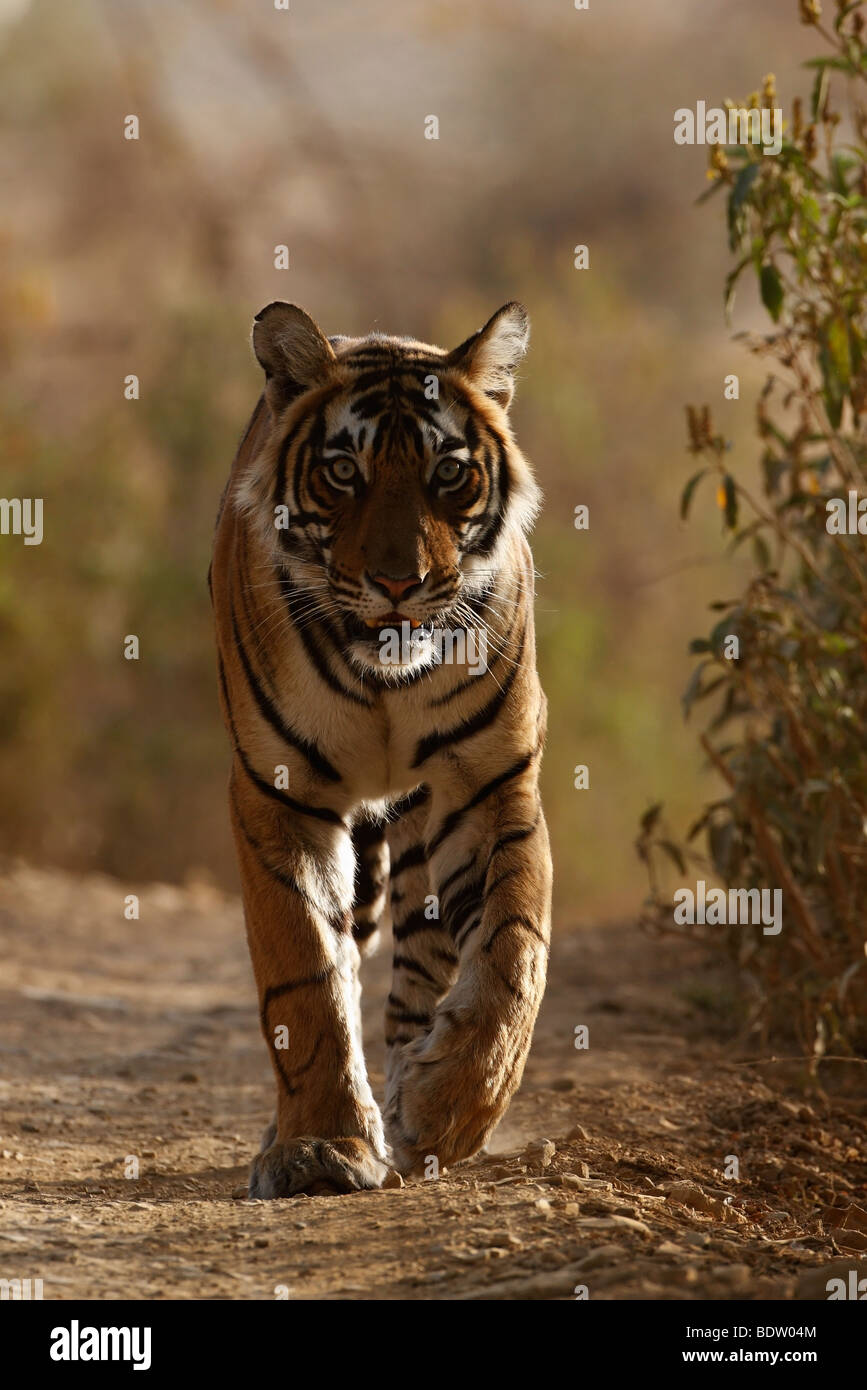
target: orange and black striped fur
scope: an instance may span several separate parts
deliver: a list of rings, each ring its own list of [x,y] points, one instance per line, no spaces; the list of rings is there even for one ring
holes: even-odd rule
[[[514,371],[526,348],[529,326],[522,306],[510,303],[452,353],[404,337],[327,338],[299,308],[275,302],[256,316],[252,342],[267,382],[238,452],[218,520],[211,574],[223,715],[234,747],[229,796],[262,1026],[277,1077],[277,1113],[251,1169],[250,1194],[265,1197],[377,1187],[392,1164],[405,1174],[454,1163],[481,1148],[520,1082],[546,977],[552,864],[537,783],[547,710],[535,668],[532,557],[525,537],[538,505],[537,487],[508,425]],[[359,959],[390,912],[394,944],[393,981],[387,1009],[388,1077],[382,1116],[369,1087],[361,1042]],[[487,643],[487,660],[473,664],[460,636]],[[384,650],[392,629],[405,638],[403,649]]]

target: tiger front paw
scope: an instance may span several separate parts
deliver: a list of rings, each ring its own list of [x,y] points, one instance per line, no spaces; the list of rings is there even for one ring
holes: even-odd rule
[[[442,1168],[474,1154],[481,1148],[503,1114],[520,1077],[520,1067],[508,1066],[506,1052],[480,1043],[472,1020],[452,1016],[440,1017],[432,1033],[404,1045],[392,1062],[384,1118],[396,1169],[403,1174],[421,1174],[432,1157]]]
[[[253,1159],[249,1183],[249,1197],[266,1199],[285,1198],[305,1193],[309,1195],[331,1195],[381,1187],[389,1172],[388,1166],[365,1140],[359,1137],[327,1139],[301,1137],[284,1142],[273,1142]]]

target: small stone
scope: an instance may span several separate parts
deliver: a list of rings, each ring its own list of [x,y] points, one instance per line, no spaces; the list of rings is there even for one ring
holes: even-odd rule
[[[682,1255],[686,1253],[682,1247],[670,1241],[666,1241],[657,1247],[656,1253],[661,1256],[667,1256],[674,1257]]]
[[[187,1084],[198,1084],[200,1080],[199,1074],[191,1071],[183,1073],[179,1078],[179,1082]]]
[[[617,1214],[616,1213],[610,1218],[614,1223],[643,1235],[651,1235],[650,1227],[643,1221],[630,1216]]]
[[[516,1249],[523,1248],[523,1242],[518,1236],[511,1232],[507,1231],[495,1231],[489,1237],[491,1246],[496,1247],[506,1247]]]
[[[617,1215],[612,1215],[605,1217],[586,1217],[581,1219],[580,1225],[589,1229],[610,1230],[618,1227],[633,1230],[641,1234],[651,1234],[650,1229],[644,1222],[635,1220],[629,1217]]]
[[[577,1171],[564,1173],[560,1175],[562,1185],[583,1185],[581,1180],[589,1179],[590,1175],[589,1165],[583,1161],[575,1165]]]
[[[542,1213],[549,1213],[552,1209],[551,1203],[545,1198],[538,1198],[534,1204],[535,1208]]]
[[[29,1121],[23,1121],[20,1125],[21,1132],[32,1133],[39,1133],[40,1130],[39,1126]]]
[[[668,1189],[668,1200],[702,1212],[711,1210],[715,1204],[700,1188],[688,1183],[675,1183]]]
[[[612,1244],[607,1244],[598,1247],[589,1253],[580,1263],[577,1267],[581,1274],[616,1260],[628,1257],[628,1253],[623,1247]]]
[[[270,1245],[270,1241],[268,1237],[256,1237],[253,1243],[255,1248],[265,1248]]]
[[[554,1158],[556,1151],[556,1147],[554,1143],[546,1138],[527,1145],[524,1156],[527,1160],[544,1168],[548,1167]]]
[[[580,1124],[576,1124],[568,1133],[566,1137],[569,1140],[574,1140],[589,1141],[590,1137],[586,1130]]]
[[[680,1239],[690,1246],[702,1248],[708,1245],[710,1241],[710,1235],[704,1232],[696,1231],[685,1231],[680,1234]]]
[[[563,1209],[564,1215],[571,1217],[576,1217],[580,1215],[580,1206],[574,1202],[567,1202]]]

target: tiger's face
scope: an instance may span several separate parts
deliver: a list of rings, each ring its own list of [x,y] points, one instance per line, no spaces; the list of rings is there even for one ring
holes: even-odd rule
[[[435,631],[478,626],[510,532],[529,525],[539,501],[536,486],[512,436],[506,412],[512,395],[514,370],[526,347],[528,327],[524,309],[507,304],[484,328],[451,353],[415,341],[376,336],[364,339],[325,338],[311,320],[296,307],[277,303],[262,311],[254,325],[254,349],[266,373],[266,396],[272,419],[270,444],[262,452],[256,488],[248,491],[262,515],[267,508],[282,568],[304,603],[302,612],[339,626],[347,652],[359,667],[397,678],[436,661]],[[383,667],[383,640],[396,630],[412,637]]]

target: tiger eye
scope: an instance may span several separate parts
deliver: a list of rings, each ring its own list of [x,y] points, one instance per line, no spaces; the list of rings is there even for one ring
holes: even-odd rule
[[[436,471],[436,475],[439,480],[443,482],[454,482],[463,470],[463,464],[455,460],[446,460],[439,465]]]

